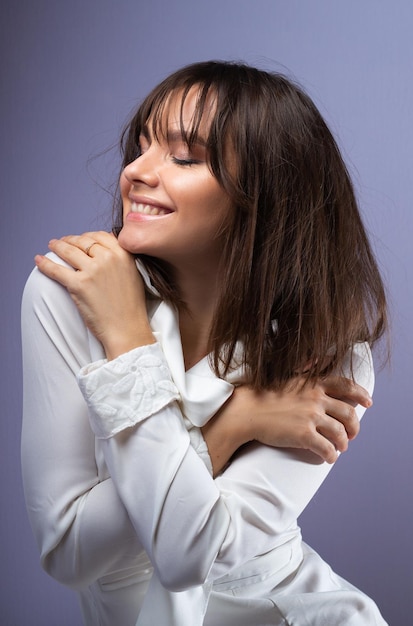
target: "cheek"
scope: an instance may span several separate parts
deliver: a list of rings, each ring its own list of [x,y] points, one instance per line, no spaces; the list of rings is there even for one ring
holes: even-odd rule
[[[231,205],[232,204],[228,195],[219,184],[215,178],[208,174],[204,179],[197,184],[193,184],[192,186],[188,186],[183,190],[183,194],[186,194],[189,199],[189,193],[195,205],[211,214],[212,213],[221,213],[228,210]]]
[[[230,198],[224,190],[219,186],[215,185],[214,188],[210,189],[208,194],[205,195],[205,201],[204,206],[208,209],[207,213],[212,217],[213,216],[220,221],[224,220],[232,210],[233,204]]]

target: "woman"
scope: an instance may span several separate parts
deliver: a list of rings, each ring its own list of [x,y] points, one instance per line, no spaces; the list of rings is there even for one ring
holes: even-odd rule
[[[23,470],[28,509],[47,572],[79,591],[85,624],[160,625],[384,624],[374,602],[335,574],[302,540],[296,520],[322,482],[338,454],[358,432],[358,419],[371,402],[373,375],[369,348],[383,333],[386,323],[383,286],[363,228],[349,177],[333,138],[311,100],[286,78],[239,64],[208,62],[186,67],[163,81],[143,102],[122,137],[123,161],[114,233],[96,232],[50,241],[51,256],[36,256],[36,267],[26,287],[23,304],[24,383]]]

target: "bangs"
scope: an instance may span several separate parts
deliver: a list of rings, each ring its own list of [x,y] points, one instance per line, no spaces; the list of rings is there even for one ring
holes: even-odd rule
[[[185,67],[165,79],[145,98],[122,136],[123,168],[139,156],[139,136],[150,131],[157,141],[164,140],[168,142],[169,124],[173,107],[174,121],[178,123],[178,130],[181,139],[190,150],[197,142],[205,146],[207,164],[215,178],[223,187],[240,210],[247,211],[256,203],[257,193],[261,186],[262,164],[270,160],[268,171],[275,171],[279,161],[273,143],[280,143],[277,120],[278,100],[283,101],[285,88],[283,79],[242,64],[210,61]],[[185,118],[184,114],[188,109],[188,98],[191,98],[191,119]]]
[[[215,89],[209,84],[197,84],[189,83],[185,85],[178,85],[172,89],[168,86],[152,92],[142,104],[136,115],[135,135],[134,140],[138,143],[139,135],[146,129],[150,128],[155,139],[168,141],[170,131],[169,124],[171,107],[177,107],[179,118],[179,131],[183,142],[190,148],[196,143],[200,143],[206,146],[208,158],[213,145],[217,147],[215,136],[216,117],[219,117]],[[189,96],[192,95],[194,88],[196,91],[191,120],[184,119],[184,108]],[[200,130],[201,122],[207,118],[209,122],[207,136]]]
[[[168,77],[151,91],[142,103],[122,136],[123,167],[135,159],[139,152],[139,135],[149,127],[156,140],[168,140],[168,127],[172,105],[178,115],[179,129],[182,140],[190,150],[194,144],[199,143],[205,146],[207,163],[213,175],[235,201],[239,200],[239,189],[233,177],[234,167],[228,168],[230,150],[241,156],[245,151],[239,140],[239,135],[246,136],[242,129],[248,125],[248,107],[246,102],[244,107],[240,101],[250,98],[240,88],[240,80],[248,82],[248,74],[250,70],[246,67],[212,61],[185,67]],[[191,119],[185,119],[184,112],[188,98],[195,95]]]

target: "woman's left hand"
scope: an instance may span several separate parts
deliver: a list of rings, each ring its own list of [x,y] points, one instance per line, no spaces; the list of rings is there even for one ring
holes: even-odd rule
[[[286,385],[285,389],[276,391],[266,390],[258,392],[245,385],[237,387],[230,398],[217,413],[201,428],[208,447],[215,475],[221,470],[240,446],[253,440],[272,447],[305,449],[312,452],[328,463],[334,463],[338,457],[338,453],[347,450],[349,440],[354,439],[359,431],[359,421],[354,407],[359,404],[366,408],[372,405],[371,398],[366,390],[356,383],[341,376],[332,375],[313,384],[304,385],[305,379],[293,379]]]
[[[45,256],[37,255],[35,261],[38,268],[44,274],[63,285],[68,291],[76,305],[86,325],[103,345],[108,359],[112,359],[136,347],[153,343],[154,339],[147,316],[143,281],[137,269],[134,256],[121,248],[115,236],[106,232],[101,231],[84,233],[78,236],[67,236],[60,239],[54,239],[49,242],[49,249],[71,266],[71,268],[58,264]]]

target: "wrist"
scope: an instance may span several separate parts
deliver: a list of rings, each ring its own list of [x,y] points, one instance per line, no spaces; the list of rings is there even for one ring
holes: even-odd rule
[[[106,357],[109,361],[136,348],[152,344],[156,342],[155,338],[148,323],[148,326],[131,332],[125,332],[111,333],[110,337],[107,337],[101,340],[105,351]]]
[[[224,428],[220,420],[213,417],[201,429],[208,451],[212,466],[214,477],[222,471],[241,444],[238,444],[238,439],[234,437],[234,433],[229,432],[228,429]]]
[[[252,418],[247,420],[243,416],[240,411],[239,399],[237,389],[235,389],[233,395],[223,406],[202,428],[202,433],[207,446],[210,458],[212,463],[214,476],[221,472],[239,448],[253,439],[251,435],[253,431],[252,422]]]
[[[231,428],[238,441],[238,447],[254,440],[259,440],[259,435],[258,430],[259,426],[258,413],[259,399],[256,392],[247,386],[242,385],[236,388],[231,399],[231,403],[228,408],[230,416],[228,427]]]

